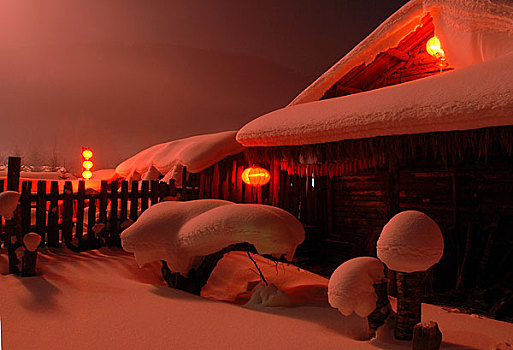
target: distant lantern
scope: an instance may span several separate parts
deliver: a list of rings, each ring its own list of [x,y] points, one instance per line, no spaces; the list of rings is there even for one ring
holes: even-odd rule
[[[426,48],[427,52],[431,55],[439,59],[443,59],[445,56],[444,51],[441,47],[441,44],[439,39],[435,36],[433,36],[427,41]]]
[[[92,174],[91,170],[94,165],[94,164],[90,159],[92,158],[93,154],[93,152],[88,148],[84,148],[83,146],[82,151],[82,178],[87,180],[91,178]]]
[[[259,187],[264,185],[268,183],[271,177],[269,172],[265,169],[261,167],[256,166],[252,166],[244,170],[242,174],[242,181],[250,186],[254,186]]]

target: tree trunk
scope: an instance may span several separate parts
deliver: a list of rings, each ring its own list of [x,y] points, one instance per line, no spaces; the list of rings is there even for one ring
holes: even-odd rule
[[[412,350],[439,350],[442,340],[442,334],[439,329],[437,323],[432,321],[425,323],[420,323],[415,325],[414,330],[412,346]]]
[[[387,290],[387,286],[388,284],[386,280],[382,281],[373,285],[375,292],[378,298],[375,310],[368,316],[369,330],[369,339],[375,338],[376,334],[376,330],[382,325],[383,325],[390,312],[390,307]]]
[[[397,284],[397,318],[395,330],[395,338],[403,340],[411,340],[413,336],[413,329],[415,325],[421,321],[421,308],[422,286],[422,279],[424,272],[416,272],[410,273],[396,272]]]

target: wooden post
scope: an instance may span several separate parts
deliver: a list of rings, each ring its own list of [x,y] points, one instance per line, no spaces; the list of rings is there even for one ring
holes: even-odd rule
[[[19,214],[19,205],[11,220],[6,220],[6,228],[9,265],[9,274],[15,274],[19,273],[18,265],[20,262],[16,255],[16,251],[22,244],[21,230],[17,221]],[[19,191],[19,181],[21,166],[21,158],[17,157],[8,157],[7,191]]]
[[[159,187],[158,192],[159,198],[159,202],[163,201],[165,198],[169,196],[169,186],[167,183],[163,182],[159,182]]]
[[[126,221],[128,216],[128,182],[126,181],[121,181],[120,205],[120,213],[119,222],[122,223]]]
[[[243,190],[242,173],[244,169],[243,166],[239,166],[237,169],[236,187],[236,191],[235,200],[237,203],[241,203],[243,199]]]
[[[72,239],[73,223],[73,190],[71,181],[66,181],[64,185],[63,202],[63,221],[62,231],[63,243],[69,248],[71,244]]]
[[[188,199],[187,180],[187,168],[185,167],[183,167],[182,176],[182,181],[181,196],[181,200],[184,201],[188,200],[189,198]]]
[[[20,199],[21,222],[22,232],[22,239],[21,244],[23,241],[23,237],[30,232],[31,228],[31,189],[32,181],[24,181],[22,184],[22,193]],[[24,277],[34,276],[36,269],[37,253],[37,249],[33,251],[28,250],[24,243],[23,243],[24,249],[24,253],[22,261],[22,267],[21,276]]]
[[[96,199],[92,198],[89,198],[88,209],[87,235],[87,245],[89,249],[93,249],[97,248],[97,244],[96,235],[93,229],[95,225],[96,221]]]
[[[97,234],[101,237],[95,237],[100,239],[99,243],[102,245],[106,244],[106,236],[107,216],[108,194],[108,182],[102,179],[100,188],[99,211],[99,223],[104,225],[102,230]]]
[[[83,237],[84,216],[85,206],[85,182],[80,180],[78,184],[77,201],[76,224],[75,235],[78,241],[78,247],[80,251],[84,248]]]
[[[376,302],[376,307],[374,311],[368,316],[369,330],[370,339],[375,338],[377,329],[383,324],[390,313],[390,305],[388,295],[387,281],[385,280],[381,282],[373,285],[373,286],[378,299]]]
[[[169,196],[176,197],[176,192],[175,179],[170,179],[169,182]]]
[[[151,184],[150,201],[151,205],[154,205],[158,203],[159,197],[159,184],[158,180],[152,180],[150,184]]]
[[[149,190],[149,182],[147,181],[142,181],[141,186],[141,214],[148,208]]]
[[[442,334],[439,329],[437,323],[433,321],[428,321],[430,322],[416,324],[414,328],[413,335],[412,350],[439,350],[442,340]]]
[[[199,193],[199,199],[201,199],[206,198],[205,193],[205,173],[204,171],[200,173]]]
[[[217,162],[214,166],[213,174],[212,178],[211,191],[211,198],[214,199],[219,199],[219,177],[220,179],[219,172],[219,166]]]
[[[58,183],[57,181],[51,181],[50,197],[49,195],[50,203],[48,213],[48,218],[47,241],[47,245],[51,247],[59,247],[60,244],[59,239],[59,234],[58,221],[59,217],[58,208],[58,198],[59,194]]]
[[[38,181],[37,186],[36,214],[36,229],[37,233],[41,236],[41,241],[40,246],[44,246],[46,243],[46,181]]]
[[[138,193],[138,181],[132,181],[131,187],[130,198],[130,219],[134,222],[137,220],[138,216],[139,194]]]
[[[422,286],[422,279],[424,272],[416,272],[410,273],[396,272],[397,284],[397,317],[395,331],[395,338],[403,340],[411,340],[413,337],[413,329],[415,325],[421,321],[421,308]]]
[[[118,225],[118,187],[119,183],[116,181],[112,181],[110,185],[110,217],[108,237],[108,243],[107,241],[109,247],[114,246],[120,246],[120,241]]]

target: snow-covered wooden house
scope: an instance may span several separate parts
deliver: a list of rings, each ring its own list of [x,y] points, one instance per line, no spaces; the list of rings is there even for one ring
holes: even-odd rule
[[[505,1],[463,0],[412,0],[401,8],[283,109],[277,110],[251,121],[238,132],[237,139],[247,150],[250,162],[271,167],[270,202],[296,213],[310,230],[310,239],[333,261],[338,263],[352,256],[374,254],[375,243],[384,224],[399,210],[417,209],[431,216],[442,228],[446,243],[444,259],[436,273],[436,282],[445,287],[473,285],[486,278],[497,281],[507,273],[512,281],[513,247],[511,228],[513,224],[513,3]],[[436,35],[442,47],[432,47],[430,39]]]

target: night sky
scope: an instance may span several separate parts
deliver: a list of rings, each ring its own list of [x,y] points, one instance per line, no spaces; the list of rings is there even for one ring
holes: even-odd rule
[[[1,156],[16,153],[33,162],[47,162],[49,155],[55,155],[70,167],[75,164],[74,153],[79,154],[81,144],[97,149],[97,166],[109,167],[150,145],[191,135],[239,128],[250,120],[264,113],[283,106],[359,42],[406,1],[311,1],[289,0],[236,1],[106,0],[26,0],[0,0],[0,114],[4,136],[0,142]]]

